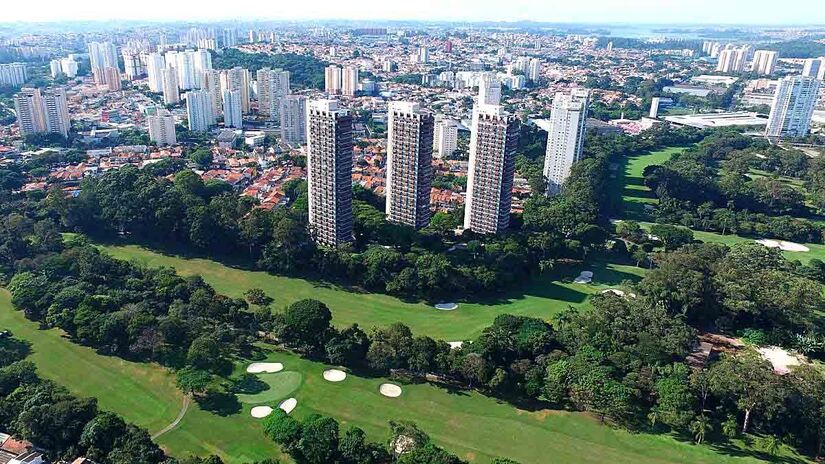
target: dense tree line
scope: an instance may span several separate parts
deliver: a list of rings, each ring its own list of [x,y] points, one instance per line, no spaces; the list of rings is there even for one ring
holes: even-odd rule
[[[808,198],[805,191],[776,176],[806,176],[818,209],[822,190],[820,180],[823,163],[810,160],[801,151],[772,148],[767,143],[731,132],[723,132],[707,138],[697,146],[677,155],[662,165],[647,166],[644,173],[645,184],[653,190],[660,201],[655,213],[656,221],[685,225],[696,229],[755,236],[767,236],[796,241],[822,243],[824,228],[814,221],[805,218],[813,214],[806,202]],[[751,174],[753,169],[768,171],[768,176]]]
[[[280,54],[258,53],[247,53],[234,49],[226,49],[213,55],[214,67],[218,69],[228,69],[238,66],[248,69],[253,73],[262,68],[267,67],[275,69],[279,68],[290,72],[290,85],[316,89],[323,89],[324,83],[324,69],[328,64],[312,56],[290,53]]]

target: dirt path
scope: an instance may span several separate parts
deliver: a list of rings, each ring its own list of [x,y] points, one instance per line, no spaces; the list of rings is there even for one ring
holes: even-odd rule
[[[178,415],[174,421],[150,437],[154,440],[177,427],[187,412],[191,402],[191,395],[186,394],[183,399],[182,407]]]

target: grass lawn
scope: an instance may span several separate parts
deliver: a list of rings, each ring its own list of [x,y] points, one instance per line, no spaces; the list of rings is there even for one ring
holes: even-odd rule
[[[460,302],[459,309],[452,311],[440,311],[424,303],[408,302],[387,295],[354,291],[331,284],[277,276],[260,271],[251,271],[230,267],[208,259],[182,257],[164,254],[133,245],[119,246],[108,245],[101,247],[117,258],[134,261],[149,266],[167,266],[175,268],[180,275],[200,275],[220,293],[239,298],[249,288],[260,288],[275,299],[275,307],[280,308],[302,298],[315,298],[327,304],[332,311],[335,325],[341,326],[357,323],[363,327],[384,326],[397,322],[405,323],[417,334],[425,334],[437,339],[456,341],[471,339],[478,335],[497,315],[506,313],[536,317],[548,320],[570,306],[579,307],[586,303],[587,296],[602,290],[620,285],[625,280],[639,280],[645,271],[635,267],[602,262],[585,266],[560,268],[549,275],[535,278],[525,283],[523,287],[491,301]],[[593,285],[586,285],[571,283],[581,270],[594,271]]]
[[[623,218],[640,221],[651,218],[645,210],[645,205],[658,205],[658,200],[655,196],[654,192],[644,185],[643,171],[647,166],[662,164],[678,153],[684,151],[686,147],[669,147],[656,151],[622,158],[616,165],[614,173],[615,177],[610,186],[613,195],[622,197],[624,207]]]
[[[338,419],[344,427],[350,424],[364,428],[373,440],[385,440],[388,435],[387,421],[401,419],[415,421],[441,445],[473,462],[486,463],[494,456],[508,456],[526,464],[546,462],[549,455],[558,463],[746,463],[758,461],[736,449],[722,455],[711,448],[677,441],[665,435],[634,434],[605,426],[589,415],[548,410],[532,411],[521,410],[474,392],[450,391],[427,384],[403,385],[404,393],[397,399],[384,398],[376,391],[384,379],[350,376],[342,383],[325,382],[321,377],[326,365],[305,360],[288,353],[270,353],[269,360],[284,363],[287,370],[268,379],[275,387],[257,401],[275,406],[283,397],[294,396],[300,401],[294,414],[301,417],[311,413],[327,414]],[[0,327],[12,330],[15,335],[32,343],[33,351],[31,358],[37,365],[41,374],[66,386],[76,395],[97,397],[102,408],[117,412],[129,420],[155,431],[173,420],[181,404],[181,394],[175,390],[172,376],[162,367],[151,364],[136,364],[98,354],[92,350],[72,343],[55,330],[38,330],[37,324],[26,320],[22,313],[12,309],[7,291],[0,292]],[[248,415],[255,403],[242,404],[242,411],[224,416],[208,413],[193,405],[178,427],[159,438],[158,443],[174,456],[217,454],[230,464],[282,456],[276,446],[263,437],[260,421]],[[289,375],[288,381],[280,382],[276,376]],[[240,373],[248,363],[242,362],[236,367]]]

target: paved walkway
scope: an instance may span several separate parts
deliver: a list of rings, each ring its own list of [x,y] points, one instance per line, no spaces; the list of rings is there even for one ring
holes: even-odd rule
[[[191,395],[186,394],[183,399],[182,407],[178,415],[174,421],[150,437],[154,440],[177,427],[184,417],[187,412],[191,402]]]

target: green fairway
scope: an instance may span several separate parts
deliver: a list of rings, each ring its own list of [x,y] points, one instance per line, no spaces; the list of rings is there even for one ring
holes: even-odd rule
[[[149,266],[172,266],[181,275],[200,275],[220,293],[239,298],[249,288],[260,288],[275,299],[275,307],[280,308],[302,298],[315,298],[327,304],[333,312],[333,322],[340,326],[356,323],[367,328],[401,322],[407,325],[417,334],[425,334],[437,339],[456,341],[474,338],[500,314],[514,314],[536,317],[548,320],[566,308],[582,306],[589,295],[602,290],[618,286],[624,281],[637,281],[645,271],[639,268],[602,262],[578,267],[562,267],[550,275],[535,278],[513,291],[497,299],[467,303],[460,302],[459,309],[452,311],[440,311],[423,303],[405,302],[397,298],[381,294],[360,292],[331,284],[278,276],[259,271],[251,271],[230,267],[208,259],[186,258],[163,254],[134,245],[101,247],[114,256]],[[593,284],[576,284],[571,281],[583,270],[594,271]]]
[[[643,171],[646,167],[652,165],[659,165],[686,149],[683,147],[669,147],[656,151],[622,158],[614,166],[614,178],[611,183],[610,189],[614,195],[622,197],[624,207],[623,218],[640,221],[650,218],[645,209],[645,205],[656,205],[658,200],[650,189],[644,185]]]
[[[560,463],[697,463],[758,462],[752,458],[741,458],[720,454],[709,448],[676,441],[665,435],[634,434],[602,425],[590,415],[547,410],[526,411],[473,392],[453,392],[427,384],[404,385],[402,398],[383,398],[376,390],[386,379],[366,379],[350,374],[344,382],[332,383],[322,379],[325,365],[305,360],[288,353],[272,353],[270,360],[284,363],[289,372],[299,374],[301,381],[296,390],[277,392],[284,396],[270,398],[273,405],[288,394],[299,400],[295,415],[302,416],[315,412],[329,415],[341,421],[343,426],[356,425],[365,429],[373,440],[385,440],[388,435],[387,421],[394,419],[414,420],[441,445],[473,462],[486,463],[495,455],[511,456],[525,464],[547,463],[547,456]],[[181,404],[182,396],[175,390],[172,376],[158,365],[129,363],[116,358],[103,356],[69,341],[56,330],[37,330],[37,324],[26,320],[22,313],[11,309],[8,292],[0,293],[0,327],[11,329],[19,338],[32,342],[34,352],[32,358],[42,374],[66,386],[77,395],[98,397],[101,407],[119,413],[127,419],[156,431],[173,420]],[[282,456],[277,447],[263,436],[260,422],[248,415],[253,404],[244,404],[241,411],[221,416],[206,412],[193,404],[179,426],[159,438],[158,443],[174,456],[216,454],[231,464]],[[248,362],[238,363],[237,372],[243,372]],[[262,374],[260,378],[265,379],[272,374]]]

